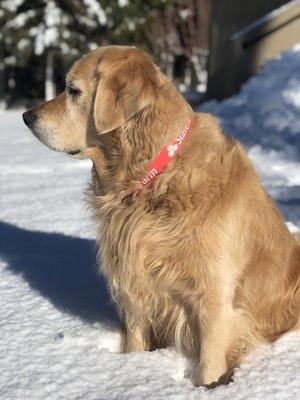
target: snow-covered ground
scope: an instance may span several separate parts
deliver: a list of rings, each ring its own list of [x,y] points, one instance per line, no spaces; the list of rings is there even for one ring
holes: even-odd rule
[[[211,390],[192,387],[188,364],[172,349],[122,355],[117,353],[120,339],[118,331],[119,322],[103,280],[96,272],[94,244],[95,227],[84,207],[83,192],[89,178],[90,162],[76,161],[47,149],[34,138],[21,122],[21,111],[1,111],[0,116],[0,394],[1,400],[82,399],[86,400],[201,399],[267,400],[300,398],[300,333],[289,334],[272,345],[263,347],[250,357],[248,363],[236,370],[232,384]],[[290,227],[296,231],[300,226],[300,47],[267,64],[263,72],[249,81],[240,94],[221,103],[210,102],[200,108],[218,114],[229,133],[239,138],[246,145],[268,191],[277,201]]]

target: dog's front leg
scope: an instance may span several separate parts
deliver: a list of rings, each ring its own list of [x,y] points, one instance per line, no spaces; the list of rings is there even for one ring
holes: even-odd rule
[[[149,350],[149,342],[148,335],[139,328],[140,327],[135,326],[134,328],[125,325],[125,327],[123,333],[121,348],[121,350],[123,353],[139,351],[144,351]]]
[[[209,297],[212,298],[212,301],[203,301],[201,309],[201,316],[200,320],[201,338],[200,371],[199,384],[207,386],[214,386],[215,383],[225,383],[228,373],[228,369],[226,361],[226,356],[231,328],[232,319],[232,315],[223,302],[214,300],[218,297],[219,293],[211,293]]]

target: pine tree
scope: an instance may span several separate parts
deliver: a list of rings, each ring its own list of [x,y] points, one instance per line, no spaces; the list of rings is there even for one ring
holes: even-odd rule
[[[7,97],[6,94],[9,87],[12,89],[14,88],[15,82],[13,75],[14,68],[17,64],[17,60],[14,53],[14,42],[8,33],[6,25],[8,21],[15,16],[16,16],[19,6],[23,4],[25,0],[5,0],[0,3],[0,24],[1,28],[0,33],[0,99],[1,105],[5,105],[7,101]]]
[[[1,26],[0,41],[0,100],[8,89],[11,96],[20,97],[20,93],[29,98],[40,98],[44,96],[48,99],[55,95],[54,81],[59,91],[63,88],[65,74],[75,60],[97,46],[111,44],[127,44],[136,45],[151,54],[156,62],[171,79],[177,76],[184,77],[184,87],[197,86],[199,82],[205,81],[205,64],[207,56],[207,11],[212,0],[42,0],[1,0],[0,5],[0,22]]]
[[[96,46],[95,39],[96,32],[100,35],[105,36],[106,15],[97,0],[72,0],[68,1],[50,0],[15,0],[16,6],[14,10],[10,11],[6,8],[6,21],[3,26],[6,38],[11,50],[9,57],[18,67],[24,67],[37,58],[39,63],[44,65],[44,92],[46,101],[55,96],[55,86],[54,67],[61,67],[65,70],[72,64],[75,59]]]

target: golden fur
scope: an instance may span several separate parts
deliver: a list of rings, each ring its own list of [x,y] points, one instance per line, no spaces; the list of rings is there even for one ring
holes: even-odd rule
[[[132,47],[110,46],[93,51],[76,63],[68,74],[67,88],[63,94],[33,111],[38,117],[31,129],[46,144],[55,150],[78,153],[77,157],[90,157],[94,163],[89,203],[99,224],[99,263],[124,320],[123,351],[148,350],[163,346],[174,346],[200,365],[197,384],[212,385],[228,378],[231,370],[242,362],[244,355],[261,343],[275,340],[282,334],[299,326],[299,283],[300,248],[288,230],[274,204],[262,187],[249,159],[237,141],[230,139],[223,134],[215,118],[208,114],[194,113],[181,95],[144,53]],[[192,120],[191,133],[182,150],[153,184],[136,191],[136,184],[145,173],[146,167],[159,151],[178,135],[191,116]],[[81,91],[75,95],[70,88],[73,84]]]

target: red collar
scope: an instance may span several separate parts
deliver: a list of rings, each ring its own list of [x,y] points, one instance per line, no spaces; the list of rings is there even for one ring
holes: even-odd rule
[[[167,147],[164,148],[148,166],[146,175],[140,179],[139,183],[142,188],[147,185],[154,180],[156,176],[163,172],[171,161],[175,158],[176,155],[183,145],[190,131],[192,119],[191,117],[186,123],[184,127],[179,136],[174,139],[169,143]]]
[[[155,158],[147,167],[147,173],[138,182],[133,190],[125,190],[121,192],[121,200],[123,201],[133,194],[133,193],[142,188],[146,186],[154,180],[156,176],[163,172],[171,161],[175,158],[176,155],[183,146],[185,141],[187,137],[190,132],[192,123],[192,117],[186,123],[184,127],[179,136],[172,140]]]

